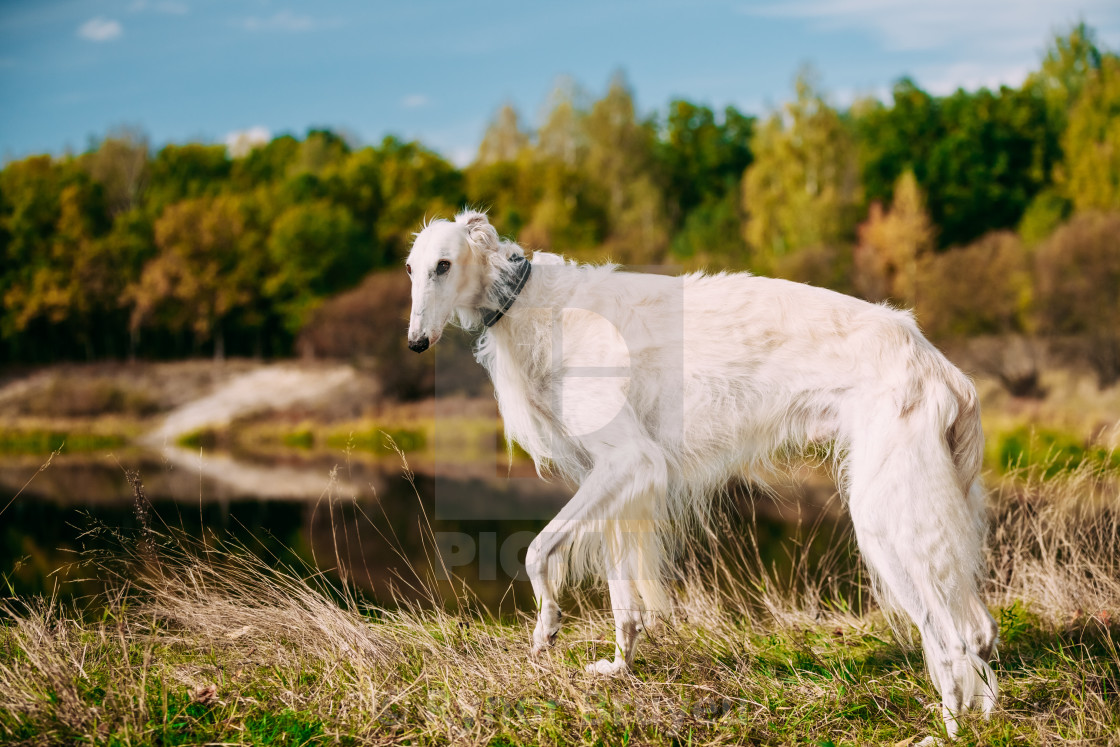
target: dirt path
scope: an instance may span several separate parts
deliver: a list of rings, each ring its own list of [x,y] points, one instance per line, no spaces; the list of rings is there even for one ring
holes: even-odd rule
[[[310,369],[282,364],[258,369],[236,377],[209,394],[177,408],[168,413],[159,427],[143,437],[144,443],[157,447],[172,443],[185,434],[207,427],[227,427],[234,419],[271,409],[282,409],[298,404],[308,403],[327,395],[337,388],[355,379],[355,371],[349,366]]]
[[[329,485],[341,495],[353,496],[361,493],[358,488],[343,481],[332,482],[329,473],[291,467],[265,466],[243,462],[226,455],[192,451],[177,445],[178,439],[185,434],[207,427],[225,427],[237,418],[272,409],[281,409],[314,401],[353,381],[356,375],[350,366],[308,368],[281,364],[258,369],[235,377],[208,394],[171,411],[156,429],[142,437],[141,442],[161,453],[168,462],[222,484],[235,492],[263,498],[297,500],[313,497],[326,491]]]

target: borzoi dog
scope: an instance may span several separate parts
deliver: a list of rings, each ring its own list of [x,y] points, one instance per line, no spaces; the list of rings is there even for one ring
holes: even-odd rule
[[[529,547],[525,564],[540,610],[531,640],[534,655],[554,642],[560,627],[559,591],[563,584],[595,571],[606,576],[616,627],[615,658],[588,664],[588,670],[610,675],[630,667],[646,617],[668,607],[663,577],[667,551],[693,511],[702,511],[731,478],[764,465],[781,450],[813,443],[833,443],[860,551],[882,601],[905,612],[919,629],[931,678],[941,695],[947,732],[955,734],[958,714],[978,704],[987,714],[996,702],[996,686],[989,660],[999,631],[978,594],[985,526],[985,497],[979,479],[983,439],[976,392],[969,380],[923,337],[910,314],[807,285],[741,274],[666,276],[621,272],[610,266],[581,265],[541,251],[528,260],[518,245],[501,239],[483,212],[465,211],[452,221],[434,220],[417,234],[406,265],[412,282],[408,347],[419,353],[436,343],[453,316],[464,327],[484,325],[476,355],[491,376],[507,435],[530,454],[538,466],[580,485],[572,499]]]

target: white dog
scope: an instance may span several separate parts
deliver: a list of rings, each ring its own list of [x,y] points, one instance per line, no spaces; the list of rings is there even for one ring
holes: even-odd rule
[[[606,576],[616,624],[616,657],[589,665],[589,670],[610,674],[629,668],[647,615],[668,607],[663,582],[667,551],[689,518],[732,479],[784,449],[815,443],[834,443],[859,547],[883,601],[905,612],[920,630],[930,675],[942,698],[946,729],[953,736],[958,714],[978,704],[987,714],[996,702],[996,684],[988,663],[999,630],[977,593],[985,531],[984,493],[978,478],[983,441],[976,393],[969,380],[922,336],[910,314],[806,285],[740,274],[665,276],[619,272],[612,266],[584,266],[538,251],[530,262],[516,244],[501,240],[483,213],[467,211],[450,221],[434,220],[417,235],[406,265],[413,283],[408,346],[419,353],[436,343],[453,316],[466,328],[485,324],[476,353],[492,378],[507,434],[532,456],[539,469],[558,473],[579,485],[577,493],[530,546],[525,563],[540,610],[533,636],[533,654],[552,644],[560,628],[559,589],[593,570]]]

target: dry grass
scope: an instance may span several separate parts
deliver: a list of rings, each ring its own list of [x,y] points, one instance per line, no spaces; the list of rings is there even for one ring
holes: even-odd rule
[[[283,568],[242,548],[184,538],[164,527],[127,540],[118,554],[84,558],[90,570],[117,580],[93,620],[49,602],[6,602],[0,637],[0,740],[21,744],[708,744],[896,744],[937,731],[939,719],[929,706],[936,701],[915,646],[894,638],[881,615],[867,607],[861,582],[838,553],[810,566],[806,546],[793,549],[793,571],[778,576],[746,541],[735,552],[711,553],[700,542],[687,556],[676,611],[644,640],[634,675],[606,680],[584,673],[582,664],[612,652],[612,625],[593,589],[575,595],[559,645],[539,662],[528,658],[529,618],[502,625],[464,590],[422,582],[427,603],[370,609],[349,588],[310,568]],[[1086,467],[1044,481],[1040,470],[1005,480],[996,492],[987,596],[1001,622],[1001,707],[990,722],[967,721],[961,744],[1120,744],[1120,655],[1117,650],[1120,607],[1120,475]],[[420,578],[436,576],[431,566],[418,572]],[[715,573],[719,584],[700,583]]]

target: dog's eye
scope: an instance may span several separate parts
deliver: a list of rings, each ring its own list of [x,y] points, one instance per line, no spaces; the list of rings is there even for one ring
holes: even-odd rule
[[[451,263],[446,260],[442,260],[437,263],[436,272],[437,275],[442,275],[446,273],[451,268]]]
[[[411,277],[412,272],[410,264],[406,264],[406,273]]]

